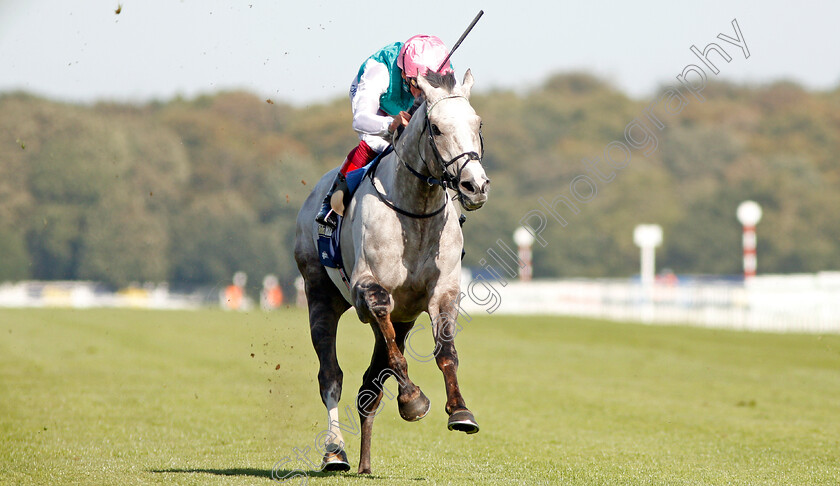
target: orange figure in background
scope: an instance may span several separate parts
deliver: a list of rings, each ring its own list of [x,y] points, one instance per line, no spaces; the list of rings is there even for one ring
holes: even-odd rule
[[[243,272],[235,272],[233,279],[233,283],[225,288],[220,294],[220,303],[222,308],[226,310],[247,310],[248,304],[247,299],[245,295],[244,288],[247,281],[247,275]]]
[[[267,275],[263,281],[263,288],[261,294],[261,308],[266,311],[277,309],[283,304],[283,293],[276,276],[272,275]]]

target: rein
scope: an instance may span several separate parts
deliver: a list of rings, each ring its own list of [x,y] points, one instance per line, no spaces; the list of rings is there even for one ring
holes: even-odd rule
[[[375,182],[374,176],[379,164],[376,164],[368,175],[370,178],[371,184],[380,200],[389,208],[402,215],[416,219],[426,219],[438,215],[445,209],[447,202],[446,194],[444,192],[443,204],[440,208],[430,213],[425,213],[421,214],[409,212],[398,207],[387,199],[385,195],[380,191]],[[396,149],[393,150],[396,154]]]

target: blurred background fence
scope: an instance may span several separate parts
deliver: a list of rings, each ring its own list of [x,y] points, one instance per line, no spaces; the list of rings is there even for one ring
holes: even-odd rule
[[[490,281],[501,298],[497,312],[503,314],[542,314],[578,316],[647,323],[680,323],[722,328],[793,332],[840,332],[840,272],[823,272],[815,274],[757,276],[746,283],[738,280],[695,279],[669,282],[657,282],[649,289],[645,289],[638,280],[616,279],[571,279],[508,283],[505,287]],[[484,313],[488,307],[479,305],[469,298],[463,298],[462,309],[468,313]],[[461,287],[467,289],[468,282]]]
[[[746,283],[736,279],[704,278],[683,278],[657,282],[649,288],[643,287],[638,279],[568,279],[502,283],[497,281],[484,282],[498,293],[500,306],[493,313],[515,315],[564,315],[648,323],[689,324],[710,327],[780,332],[840,332],[840,272],[823,272],[814,274],[776,275],[756,276]],[[153,309],[193,309],[219,305],[219,288],[197,288],[191,291],[171,291],[166,284],[131,287],[115,292],[102,285],[91,282],[55,281],[48,282],[28,281],[24,282],[0,284],[0,307],[64,307],[83,308],[106,307],[129,307]],[[484,314],[489,307],[480,305],[468,296],[461,300],[461,309],[469,315]],[[470,289],[470,280],[468,271],[461,288]],[[296,304],[306,305],[299,296]]]
[[[153,309],[194,309],[217,302],[218,291],[209,293],[205,288],[189,292],[171,292],[167,284],[148,285],[128,288],[115,292],[101,284],[85,281],[24,281],[24,282],[0,284],[0,307],[59,307],[82,308],[109,307],[131,307]]]

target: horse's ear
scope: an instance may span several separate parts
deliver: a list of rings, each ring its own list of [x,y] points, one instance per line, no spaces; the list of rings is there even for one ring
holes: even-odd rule
[[[474,79],[471,73],[471,69],[468,69],[465,74],[462,84],[463,95],[469,99],[471,90],[474,83]]]
[[[417,80],[417,84],[424,96],[427,100],[432,98],[431,93],[436,89],[426,80],[425,76],[419,76],[415,79]]]

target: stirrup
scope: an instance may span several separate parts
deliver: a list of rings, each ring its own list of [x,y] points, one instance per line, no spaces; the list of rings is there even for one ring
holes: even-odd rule
[[[316,216],[315,221],[320,224],[324,225],[332,229],[336,229],[338,221],[336,212],[327,204],[322,209]]]

